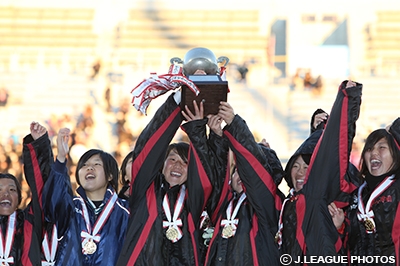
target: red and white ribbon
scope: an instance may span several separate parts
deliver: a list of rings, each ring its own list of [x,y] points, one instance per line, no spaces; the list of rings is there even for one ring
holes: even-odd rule
[[[84,218],[87,230],[85,231],[81,231],[81,237],[83,238],[82,245],[82,254],[86,254],[84,247],[87,242],[92,241],[99,242],[100,240],[100,235],[98,234],[102,228],[109,217],[113,209],[118,197],[116,193],[114,192],[111,198],[109,199],[97,220],[96,219],[95,225],[92,232],[91,224],[90,223],[88,211],[85,203],[83,199],[80,197],[79,198],[81,202],[82,208],[82,215]]]
[[[276,238],[279,249],[280,248],[282,244],[282,240],[283,224],[283,215],[285,204],[286,204],[288,200],[292,200],[294,195],[295,191],[292,187],[289,192],[289,197],[288,197],[283,201],[280,213],[278,224],[278,231],[276,235]]]
[[[233,236],[235,235],[238,223],[239,223],[239,219],[235,218],[243,202],[246,198],[246,194],[244,193],[242,193],[234,209],[233,210],[233,203],[234,199],[231,200],[228,206],[226,211],[226,215],[227,219],[222,219],[221,222],[221,226],[223,226],[224,227],[229,225],[232,226],[233,232]],[[222,234],[223,239],[224,238],[229,238],[227,237]]]
[[[167,91],[177,89],[182,85],[186,85],[197,96],[200,92],[196,85],[190,80],[182,74],[182,67],[176,64],[172,64],[169,69],[168,74],[160,75],[155,74],[157,73],[152,73],[150,78],[144,80],[135,87],[131,92],[132,96],[133,96],[132,103],[135,108],[145,114],[148,107],[152,99],[156,98],[166,93]]]
[[[163,228],[168,228],[172,227],[177,230],[178,234],[177,238],[170,240],[174,243],[178,241],[182,238],[182,232],[180,228],[183,224],[182,223],[182,219],[178,218],[183,208],[183,204],[184,202],[186,189],[185,185],[182,185],[180,189],[177,201],[175,203],[174,212],[172,216],[171,213],[171,209],[170,209],[168,196],[166,193],[163,200],[163,206],[164,212],[168,221],[163,221]]]
[[[199,228],[202,229],[206,220],[209,219],[209,215],[208,215],[207,211],[203,211],[200,218],[200,224]]]
[[[16,228],[16,212],[15,210],[9,217],[7,228],[7,230],[5,239],[4,240],[3,234],[1,229],[0,232],[0,261],[1,265],[6,265],[13,264],[14,262],[14,258],[10,256],[11,249],[14,239],[15,232]],[[5,243],[3,241],[5,240]]]
[[[362,198],[362,192],[365,187],[367,183],[365,181],[360,187],[358,193],[358,212],[357,216],[359,221],[363,222],[366,220],[370,220],[374,226],[374,230],[372,231],[365,231],[368,233],[373,233],[376,231],[374,219],[374,213],[372,209],[372,204],[376,198],[380,195],[395,181],[394,179],[394,175],[393,175],[386,178],[375,188],[367,202],[366,206],[365,207]]]
[[[58,244],[57,233],[57,228],[55,224],[53,226],[51,239],[49,241],[49,237],[47,232],[45,232],[44,238],[42,242],[42,247],[45,257],[46,260],[41,263],[42,266],[51,266],[55,265],[55,257],[57,249]]]

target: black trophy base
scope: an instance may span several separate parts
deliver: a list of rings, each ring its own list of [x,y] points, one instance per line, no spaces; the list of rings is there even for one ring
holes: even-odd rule
[[[210,114],[214,115],[218,113],[219,109],[220,102],[222,101],[227,102],[228,86],[228,81],[222,81],[218,75],[195,75],[187,77],[196,84],[200,91],[199,95],[197,97],[192,90],[185,85],[181,86],[182,99],[181,100],[181,107],[185,112],[185,105],[187,105],[190,111],[194,114],[193,100],[196,100],[198,106],[200,106],[200,102],[203,102],[204,112],[205,117]]]

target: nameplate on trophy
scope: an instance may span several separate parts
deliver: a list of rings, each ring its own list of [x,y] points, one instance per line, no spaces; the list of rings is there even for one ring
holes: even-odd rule
[[[196,100],[198,107],[200,107],[200,102],[203,102],[204,112],[204,116],[210,114],[214,115],[218,113],[219,109],[220,102],[222,101],[227,102],[228,86],[228,81],[222,81],[219,75],[192,75],[187,78],[192,81],[199,89],[200,91],[199,95],[196,96],[191,89],[184,85],[181,86],[182,99],[181,100],[181,107],[185,112],[185,105],[187,105],[190,111],[195,115],[193,103],[193,100]]]

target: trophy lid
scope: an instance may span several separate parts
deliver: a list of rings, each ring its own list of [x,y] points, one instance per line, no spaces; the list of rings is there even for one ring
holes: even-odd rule
[[[218,74],[219,69],[216,56],[211,50],[201,47],[197,47],[199,48],[194,48],[188,51],[185,56],[183,62],[183,71],[186,76],[194,74],[197,70],[201,70],[205,71],[209,75],[214,75]]]

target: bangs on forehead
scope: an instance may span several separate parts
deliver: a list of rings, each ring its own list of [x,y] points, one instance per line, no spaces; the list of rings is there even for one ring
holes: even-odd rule
[[[17,186],[14,180],[7,178],[4,178],[0,179],[0,187],[1,186],[12,186],[16,187]],[[3,185],[1,182],[7,182],[6,184],[3,183]]]
[[[189,144],[184,142],[180,142],[178,143],[174,143],[169,145],[165,158],[167,158],[171,152],[171,151],[175,151],[183,161],[187,162],[189,149]]]
[[[100,155],[95,156],[97,155],[95,155],[93,156],[86,161],[89,161],[90,159],[96,161],[101,161],[102,162],[103,161],[101,157],[100,156]]]

